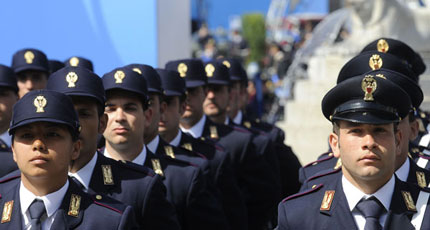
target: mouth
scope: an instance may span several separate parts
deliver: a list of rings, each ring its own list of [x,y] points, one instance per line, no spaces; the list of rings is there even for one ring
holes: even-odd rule
[[[47,159],[41,156],[38,156],[33,158],[29,161],[32,163],[38,165],[47,163],[48,161]]]
[[[127,128],[123,127],[116,127],[118,128],[114,128],[113,131],[117,134],[123,134],[128,132],[129,130]]]
[[[360,161],[368,162],[372,162],[379,161],[381,160],[379,156],[375,154],[367,154],[363,156],[360,159]]]

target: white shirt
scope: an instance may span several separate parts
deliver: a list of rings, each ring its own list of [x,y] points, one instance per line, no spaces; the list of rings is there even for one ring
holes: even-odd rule
[[[145,145],[143,145],[143,148],[139,154],[136,158],[132,160],[132,162],[138,164],[143,165],[146,159],[146,155],[147,153]],[[109,158],[114,159],[109,153],[105,147],[103,155]]]
[[[11,137],[7,131],[5,132],[4,133],[0,135],[0,139],[4,141],[8,147],[11,147]]]
[[[239,110],[237,114],[233,119],[233,122],[236,124],[241,124],[243,116],[242,112]]]
[[[224,124],[227,125],[229,125],[229,117],[226,117]]]
[[[406,182],[409,174],[410,167],[409,158],[406,158],[406,160],[402,165],[395,173],[398,178],[402,181]]]
[[[173,146],[178,147],[180,145],[180,141],[182,136],[182,132],[179,130],[178,129],[178,134],[176,136],[169,144]]]
[[[342,175],[342,182],[343,190],[345,195],[351,212],[359,230],[363,230],[366,222],[365,217],[355,208],[358,203],[363,197],[366,199],[372,196],[376,197],[383,205],[387,211],[383,213],[379,219],[379,222],[383,228],[387,217],[387,212],[389,210],[392,196],[394,191],[395,182],[394,175],[391,178],[386,184],[373,194],[366,194],[364,193],[353,185]]]
[[[154,154],[155,154],[159,143],[159,136],[157,135],[151,142],[147,144],[148,149]]]
[[[89,191],[88,190],[92,175],[93,171],[97,161],[97,152],[96,152],[91,160],[83,167],[75,173],[73,173],[69,172],[68,175],[72,177],[75,177],[85,188],[85,192]]]
[[[43,201],[46,211],[46,215],[41,217],[42,230],[50,229],[54,220],[54,215],[59,208],[66,193],[69,186],[68,180],[66,180],[66,183],[58,190],[54,192],[41,197],[35,195],[26,188],[21,181],[19,192],[20,199],[21,213],[23,217],[23,224],[22,222],[23,229],[29,229],[30,215],[28,209],[29,207],[36,198]]]
[[[189,129],[183,128],[181,125],[181,130],[186,133],[188,133],[194,137],[195,138],[200,138],[202,136],[205,122],[206,122],[206,115],[203,115],[202,117],[194,126]]]

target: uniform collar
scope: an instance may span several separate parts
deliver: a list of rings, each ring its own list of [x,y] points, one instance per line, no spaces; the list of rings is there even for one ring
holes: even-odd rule
[[[402,165],[395,173],[398,178],[402,181],[406,182],[409,175],[410,167],[409,157],[408,159],[407,157],[405,161]]]
[[[68,172],[69,176],[76,178],[85,188],[87,190],[88,190],[92,175],[93,171],[97,161],[97,152],[96,152],[90,161],[83,167],[75,173]]]
[[[364,197],[366,199],[372,196],[376,197],[383,205],[387,211],[388,209],[389,211],[392,196],[394,191],[395,183],[395,179],[394,174],[391,178],[387,183],[374,193],[372,194],[366,194],[357,188],[342,175],[342,184],[344,192],[345,195],[348,202],[349,207],[350,211],[354,211],[353,210],[361,199]]]
[[[178,134],[176,136],[169,144],[173,146],[178,147],[180,143],[182,137],[182,133],[178,128]]]
[[[195,138],[200,138],[202,136],[204,128],[204,125],[206,121],[206,115],[203,115],[202,117],[194,126],[189,129],[183,128],[181,125],[181,130],[186,133],[188,133],[194,137]]]
[[[0,135],[0,139],[4,141],[8,147],[11,147],[11,137],[7,131],[5,132]]]
[[[143,145],[143,148],[141,152],[132,162],[136,164],[143,165],[144,165],[146,159],[147,149],[146,151],[146,147],[147,146]]]
[[[159,142],[159,136],[157,135],[151,142],[147,144],[147,146],[150,152],[151,151],[152,153],[156,153],[156,152]]]
[[[57,210],[60,206],[69,186],[69,182],[67,179],[66,182],[59,190],[41,197],[35,195],[26,188],[25,187],[21,181],[19,192],[20,198],[20,203],[22,215],[25,217],[28,209],[31,204],[36,198],[42,200],[45,206],[46,212],[48,217],[51,217]]]
[[[230,122],[230,120],[228,116],[227,116],[224,122],[225,123],[223,124],[228,126]]]
[[[243,115],[240,109],[237,114],[233,119],[233,122],[238,125],[240,125],[242,123]]]

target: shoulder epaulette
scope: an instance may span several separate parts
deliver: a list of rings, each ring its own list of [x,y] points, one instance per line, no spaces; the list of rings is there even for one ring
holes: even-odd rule
[[[342,170],[340,169],[342,168],[336,168],[338,169],[330,170],[330,171],[315,175],[307,179],[306,182],[308,182],[315,179],[323,177],[329,175],[337,173]]]
[[[283,200],[282,199],[282,203],[283,203],[289,200],[299,197],[312,193],[319,190],[319,189],[323,187],[323,184],[320,184],[310,189],[303,192],[299,193],[289,196]]]
[[[199,166],[190,162],[183,160],[175,158],[173,158],[163,155],[159,156],[156,157],[162,158],[167,161],[173,162],[179,164],[190,166],[196,167],[200,167]]]
[[[123,214],[123,211],[122,211],[125,206],[121,203],[113,202],[105,203],[105,201],[114,200],[107,196],[97,195],[92,195],[93,201],[94,203],[98,205],[109,209],[121,214]],[[117,206],[119,207],[114,207]]]
[[[326,157],[315,161],[311,162],[304,166],[302,167],[304,168],[314,165],[318,164],[318,163],[326,161],[331,159],[335,156],[331,155],[330,157],[330,155]]]
[[[119,161],[120,163],[119,165],[122,167],[136,171],[140,173],[143,173],[147,175],[152,177],[156,175],[150,169],[145,166],[140,165],[133,163],[129,161]]]

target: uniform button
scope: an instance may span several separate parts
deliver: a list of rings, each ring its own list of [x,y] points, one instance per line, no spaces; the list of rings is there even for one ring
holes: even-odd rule
[[[317,186],[315,185],[313,185],[312,188],[313,189]]]
[[[315,165],[319,163],[318,162],[315,162],[311,165]]]
[[[99,200],[103,199],[102,198],[102,196],[100,195],[96,195],[96,199]]]

